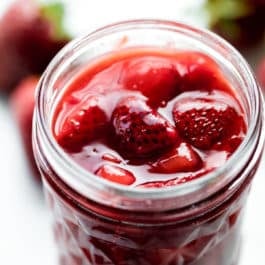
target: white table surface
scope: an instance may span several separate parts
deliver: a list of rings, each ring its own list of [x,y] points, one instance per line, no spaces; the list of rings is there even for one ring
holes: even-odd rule
[[[56,250],[51,232],[49,212],[44,203],[40,187],[33,181],[27,166],[16,125],[12,118],[7,101],[1,97],[0,102],[0,164],[1,168],[0,195],[0,265],[56,265]],[[110,22],[114,22],[122,19],[150,17],[176,19],[202,26],[204,22],[204,16],[196,11],[202,0],[165,0],[161,1],[155,0],[136,0],[132,1],[120,0],[105,1],[101,0],[92,1],[78,0],[66,0],[68,16],[67,27],[76,35],[80,34]],[[265,210],[263,202],[265,201],[265,157],[254,181],[252,190],[249,200],[243,228],[243,245],[240,265],[265,265]],[[0,14],[11,1],[7,0],[0,0]]]

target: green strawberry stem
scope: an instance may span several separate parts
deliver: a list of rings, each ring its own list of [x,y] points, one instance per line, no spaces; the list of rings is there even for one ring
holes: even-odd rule
[[[53,27],[54,33],[53,31],[54,36],[53,36],[55,40],[61,40],[70,39],[70,37],[66,31],[64,25],[65,9],[63,3],[59,2],[55,2],[53,3],[45,4],[40,7],[41,16],[48,20],[51,24]]]

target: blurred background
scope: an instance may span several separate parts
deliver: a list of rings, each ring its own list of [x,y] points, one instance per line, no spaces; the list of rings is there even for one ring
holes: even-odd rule
[[[120,0],[99,0],[95,1],[75,0],[50,1],[18,0],[0,0],[0,163],[1,167],[0,198],[1,215],[0,222],[0,264],[41,265],[56,265],[56,251],[50,227],[49,214],[44,202],[40,181],[32,163],[30,125],[32,116],[34,88],[39,77],[52,57],[62,46],[73,38],[91,31],[101,26],[117,21],[138,18],[157,18],[183,21],[201,27],[209,28],[220,34],[237,47],[247,59],[265,91],[265,43],[264,39],[265,21],[265,0],[157,0],[153,1],[145,0],[124,1]],[[257,176],[254,181],[243,226],[242,251],[240,265],[262,264],[265,257],[264,249],[265,243],[265,213],[263,205],[265,198],[265,160],[263,159]]]

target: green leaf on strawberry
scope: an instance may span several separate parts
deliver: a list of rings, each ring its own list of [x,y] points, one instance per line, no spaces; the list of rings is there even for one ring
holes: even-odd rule
[[[264,21],[265,11],[265,4],[256,1],[250,0],[208,0],[205,4],[205,8],[208,15],[208,20],[210,29],[214,31],[235,46],[240,49],[249,47],[254,45],[261,41],[264,35],[265,31],[265,25]]]
[[[250,14],[254,11],[253,7],[247,2],[244,0],[208,0],[206,3],[206,9],[208,12],[210,24],[211,26],[221,19],[227,20],[236,19],[246,16]]]
[[[10,92],[24,78],[29,75],[41,75],[51,60],[60,49],[71,39],[67,34],[63,27],[64,9],[62,3],[51,3],[47,5],[43,5],[34,0],[15,0],[9,7],[0,19],[0,78],[0,91]]]
[[[40,11],[42,17],[47,19],[53,26],[53,36],[55,40],[61,40],[70,38],[66,31],[64,26],[65,8],[63,4],[59,2],[54,2],[56,3],[50,3],[46,5],[41,6]]]

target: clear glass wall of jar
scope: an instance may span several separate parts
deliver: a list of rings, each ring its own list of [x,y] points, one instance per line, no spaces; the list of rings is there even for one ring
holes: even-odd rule
[[[54,59],[44,74],[39,85],[33,128],[33,141],[35,157],[42,175],[46,196],[54,217],[53,229],[58,246],[61,265],[204,265],[237,265],[240,244],[240,226],[251,183],[259,163],[263,147],[264,136],[263,123],[263,100],[257,84],[246,62],[237,51],[219,37],[206,31],[178,23],[165,21],[141,20],[118,23],[98,30],[67,45]],[[69,79],[93,59],[113,50],[137,46],[146,47],[172,48],[180,50],[193,50],[205,53],[217,62],[229,82],[236,91],[247,116],[248,130],[246,137],[240,146],[225,165],[199,179],[173,187],[145,190],[138,188],[129,188],[103,180],[86,171],[77,165],[60,149],[51,133],[51,123],[56,103]]]

